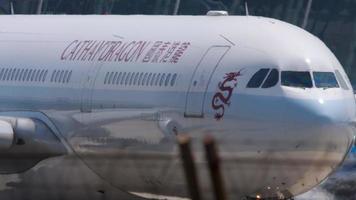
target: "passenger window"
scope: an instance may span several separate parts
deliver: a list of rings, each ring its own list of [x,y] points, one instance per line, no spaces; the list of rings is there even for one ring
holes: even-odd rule
[[[33,70],[31,68],[27,76],[26,80],[29,81],[30,81],[31,75],[32,77]]]
[[[24,73],[24,69],[21,69],[21,71],[18,78],[19,81],[22,81],[23,73]],[[0,77],[1,79],[1,74]]]
[[[155,82],[155,86],[157,86],[160,80],[161,74],[159,73],[156,78]]]
[[[165,79],[166,74],[164,73],[163,73],[160,80],[159,85],[159,86],[163,86],[162,85]]]
[[[9,71],[7,75],[6,80],[9,81],[12,73],[13,69],[9,69]]]
[[[336,78],[333,72],[313,72],[313,74],[315,85],[318,88],[339,88],[339,86],[337,82]]]
[[[123,85],[125,80],[126,80],[126,76],[127,74],[128,73],[124,72],[122,79],[120,82],[120,85]]]
[[[139,73],[135,73],[135,75],[133,85],[136,85],[139,77]]]
[[[145,84],[147,79],[148,73],[145,73],[141,83],[142,86],[146,85]]]
[[[54,77],[56,73],[56,70],[54,70],[54,72],[52,73],[52,76],[51,76],[50,82],[53,82],[54,81]],[[25,73],[26,74],[27,72]],[[27,70],[26,70],[27,71]],[[25,76],[26,76],[26,75]]]
[[[64,71],[65,70],[62,70],[59,77],[58,82],[61,83],[63,79]]]
[[[28,73],[28,69],[26,69],[23,76],[22,81],[25,81]]]
[[[65,70],[64,75],[62,81],[62,83],[66,83],[66,79],[67,81],[69,71],[67,70]]]
[[[262,83],[267,75],[269,71],[269,69],[268,68],[265,68],[261,69],[255,73],[249,81],[247,85],[247,88],[259,88]]]
[[[173,87],[175,84],[177,78],[177,74],[174,74],[172,77],[170,85]]]
[[[118,72],[115,72],[113,79],[111,83],[111,84],[115,84],[117,80]]]
[[[16,71],[15,75],[14,80],[17,81],[20,71],[20,69],[16,69]]]
[[[0,74],[0,78],[1,80],[4,73],[5,69],[3,68],[2,67]]]
[[[129,80],[129,85],[132,85],[133,81],[134,81],[135,73],[131,73],[131,76]]]
[[[152,77],[152,73],[151,72],[148,76],[147,80],[146,81],[146,85],[147,87],[150,83],[151,77]]]
[[[125,85],[127,85],[131,76],[131,72],[130,71],[127,75],[125,82]]]
[[[33,81],[35,77],[37,70],[34,70],[31,76],[30,81]]]
[[[138,80],[138,85],[141,85],[143,77],[143,73],[141,71],[141,73]]]
[[[163,85],[168,86],[170,78],[171,78],[171,74],[169,73],[166,78],[165,83],[165,84]]]
[[[154,73],[151,80],[150,85],[151,86],[153,86],[155,80],[156,74],[157,73]]]
[[[342,89],[347,90],[349,90],[349,87],[347,85],[345,80],[341,74],[338,70],[335,70],[335,74],[338,81]]]
[[[14,80],[14,79],[17,69],[13,69],[11,76],[11,81]]]
[[[42,82],[44,82],[48,73],[48,70],[46,70],[42,79]]]
[[[313,85],[310,73],[307,71],[284,71],[281,73],[281,77],[282,85],[285,86],[293,87],[308,88],[312,88],[313,86]]]
[[[119,85],[121,79],[122,73],[121,71],[119,74],[118,72],[117,78],[115,82],[116,85]]]
[[[107,72],[105,76],[104,83],[105,84],[107,84],[108,79],[109,75],[109,72]]]
[[[71,70],[68,75],[68,77],[66,81],[68,84],[71,79],[71,77],[73,73],[73,71]]]
[[[111,72],[109,76],[109,78],[107,84],[111,84],[112,82],[113,77],[114,73],[115,72]]]
[[[44,74],[44,70],[40,70],[40,73],[38,79],[35,81],[41,81],[43,77]]]
[[[269,74],[267,78],[264,83],[263,82],[262,88],[270,88],[274,86],[278,83],[279,79],[279,71],[276,69],[272,69]]]
[[[36,83],[38,79],[40,74],[41,70],[36,70],[35,77],[34,76],[34,81],[36,81]]]

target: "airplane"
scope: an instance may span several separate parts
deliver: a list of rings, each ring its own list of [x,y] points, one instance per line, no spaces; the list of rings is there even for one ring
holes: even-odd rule
[[[217,139],[222,164],[222,173],[228,199],[288,199],[305,192],[322,183],[343,161],[354,143],[355,121],[355,100],[350,82],[343,68],[335,56],[321,40],[301,28],[275,19],[251,16],[222,16],[217,11],[205,16],[146,16],[140,15],[118,16],[80,16],[52,15],[34,16],[22,15],[0,16],[0,64],[0,199],[118,199],[118,194],[137,196],[141,198],[172,199],[177,198],[190,199],[176,141],[178,135],[185,134],[190,136],[203,199],[211,199],[213,195],[201,141],[207,134]],[[119,199],[130,199],[126,196]]]

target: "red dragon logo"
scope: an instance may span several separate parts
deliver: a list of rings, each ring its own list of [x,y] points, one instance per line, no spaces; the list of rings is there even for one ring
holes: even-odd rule
[[[230,101],[234,89],[237,85],[237,77],[242,75],[241,70],[237,72],[234,72],[226,73],[223,81],[218,83],[218,92],[216,92],[212,99],[212,107],[216,112],[214,117],[218,121],[222,119],[224,115],[225,111],[225,106],[230,106],[231,102]]]

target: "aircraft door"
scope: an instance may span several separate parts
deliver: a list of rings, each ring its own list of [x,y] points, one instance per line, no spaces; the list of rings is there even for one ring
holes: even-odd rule
[[[81,101],[81,112],[91,112],[92,108],[92,100],[93,90],[95,83],[96,78],[99,72],[102,65],[103,64],[100,64],[96,63],[92,65],[83,79]]]
[[[230,48],[230,46],[213,46],[208,49],[203,57],[197,66],[192,77],[190,85],[188,91],[186,101],[185,113],[185,117],[203,117],[204,115],[203,110],[204,102],[209,83],[212,75],[222,59],[227,52]]]

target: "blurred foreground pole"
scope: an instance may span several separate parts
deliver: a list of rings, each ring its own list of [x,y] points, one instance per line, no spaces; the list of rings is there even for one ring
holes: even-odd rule
[[[191,197],[192,200],[201,200],[200,192],[199,187],[196,169],[195,163],[194,162],[192,153],[190,145],[190,140],[189,136],[183,135],[178,135],[177,138],[180,150],[181,158],[186,178],[188,190],[189,190]]]
[[[219,156],[218,158],[217,147],[214,138],[211,136],[207,135],[204,139],[204,143],[206,154],[206,158],[208,162],[209,171],[210,171],[211,180],[213,185],[215,197],[216,200],[226,200],[226,193],[225,193],[223,180],[221,172],[220,161]]]

